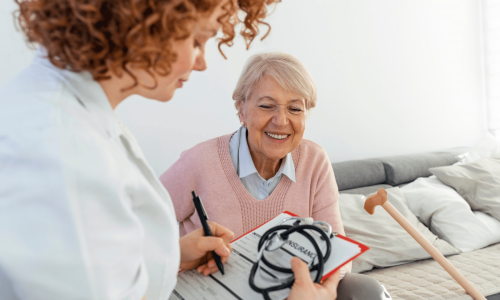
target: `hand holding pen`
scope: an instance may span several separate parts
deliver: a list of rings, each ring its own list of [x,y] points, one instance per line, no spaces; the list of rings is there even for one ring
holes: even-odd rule
[[[192,193],[194,205],[200,219],[206,237],[212,236],[212,233],[209,226],[208,225],[207,220],[208,222],[208,216],[201,200],[196,194],[193,190]],[[224,275],[224,269],[220,256],[214,251],[212,251],[212,255],[214,259],[216,265],[219,271]]]
[[[185,270],[197,268],[198,273],[202,273],[206,276],[218,271],[217,264],[213,255],[213,251],[220,257],[221,265],[227,261],[232,250],[230,243],[234,238],[233,232],[221,225],[211,222],[206,222],[207,218],[204,217],[208,228],[213,236],[206,236],[203,226],[184,236],[180,239],[181,259],[180,268]],[[202,207],[199,211],[204,215],[207,215]]]

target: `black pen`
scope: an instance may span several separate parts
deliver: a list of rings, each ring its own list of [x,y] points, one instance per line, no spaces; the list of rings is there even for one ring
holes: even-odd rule
[[[196,194],[194,191],[192,191],[193,201],[197,212],[204,230],[205,236],[212,236],[212,234],[207,222],[208,218],[208,216],[201,200]],[[212,254],[218,268],[220,272],[224,275],[224,269],[220,256],[213,251],[212,250]]]

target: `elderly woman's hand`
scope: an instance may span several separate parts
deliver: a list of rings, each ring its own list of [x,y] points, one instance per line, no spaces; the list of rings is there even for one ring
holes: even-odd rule
[[[333,300],[337,298],[337,288],[339,281],[339,271],[338,271],[332,275],[321,284],[314,283],[311,278],[307,264],[297,257],[293,257],[291,261],[291,266],[295,277],[295,281],[288,298],[288,300],[292,300],[313,299],[318,300],[322,299],[329,300]]]
[[[181,259],[180,268],[186,270],[196,268],[199,273],[202,273],[206,276],[219,271],[212,256],[212,251],[214,251],[221,257],[222,263],[226,262],[232,250],[230,242],[234,237],[234,233],[230,230],[223,226],[213,222],[207,222],[213,235],[212,237],[206,237],[202,227],[182,237],[179,241],[180,245]]]

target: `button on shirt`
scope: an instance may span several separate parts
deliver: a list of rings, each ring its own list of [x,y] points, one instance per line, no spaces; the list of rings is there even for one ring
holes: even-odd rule
[[[101,87],[88,72],[76,73],[56,68],[39,53],[31,65],[0,90],[0,300],[30,299],[117,299],[137,300],[145,296],[148,300],[167,299],[175,286],[180,256],[177,227],[174,210],[170,197],[150,167],[132,134],[122,125],[114,113]]]
[[[267,180],[263,179],[259,174],[255,167],[254,163],[251,156],[247,141],[247,131],[245,127],[241,127],[231,138],[229,144],[229,150],[232,162],[239,177],[248,192],[255,198],[259,200],[263,200],[271,194],[279,183],[283,175],[285,175],[295,183],[295,170],[291,153],[289,153],[283,158],[279,169],[275,176]]]

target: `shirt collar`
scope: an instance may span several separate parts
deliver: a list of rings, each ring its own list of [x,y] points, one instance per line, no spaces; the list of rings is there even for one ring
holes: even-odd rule
[[[73,71],[60,69],[52,65],[52,63],[46,58],[47,54],[46,50],[42,47],[39,47],[37,53],[36,59],[41,64],[52,69],[61,75],[69,91],[75,96],[78,101],[87,111],[93,115],[96,122],[100,124],[103,128],[110,136],[117,137],[121,134],[120,126],[121,126],[119,119],[112,108],[105,93],[99,83],[93,79],[92,75],[88,71],[74,72]]]
[[[239,178],[243,178],[255,173],[258,174],[252,159],[249,149],[246,136],[246,128],[242,127],[239,131],[240,135],[239,158]],[[278,177],[282,174],[286,175],[289,179],[295,182],[295,170],[291,153],[288,153],[283,159],[280,168],[274,177]]]

